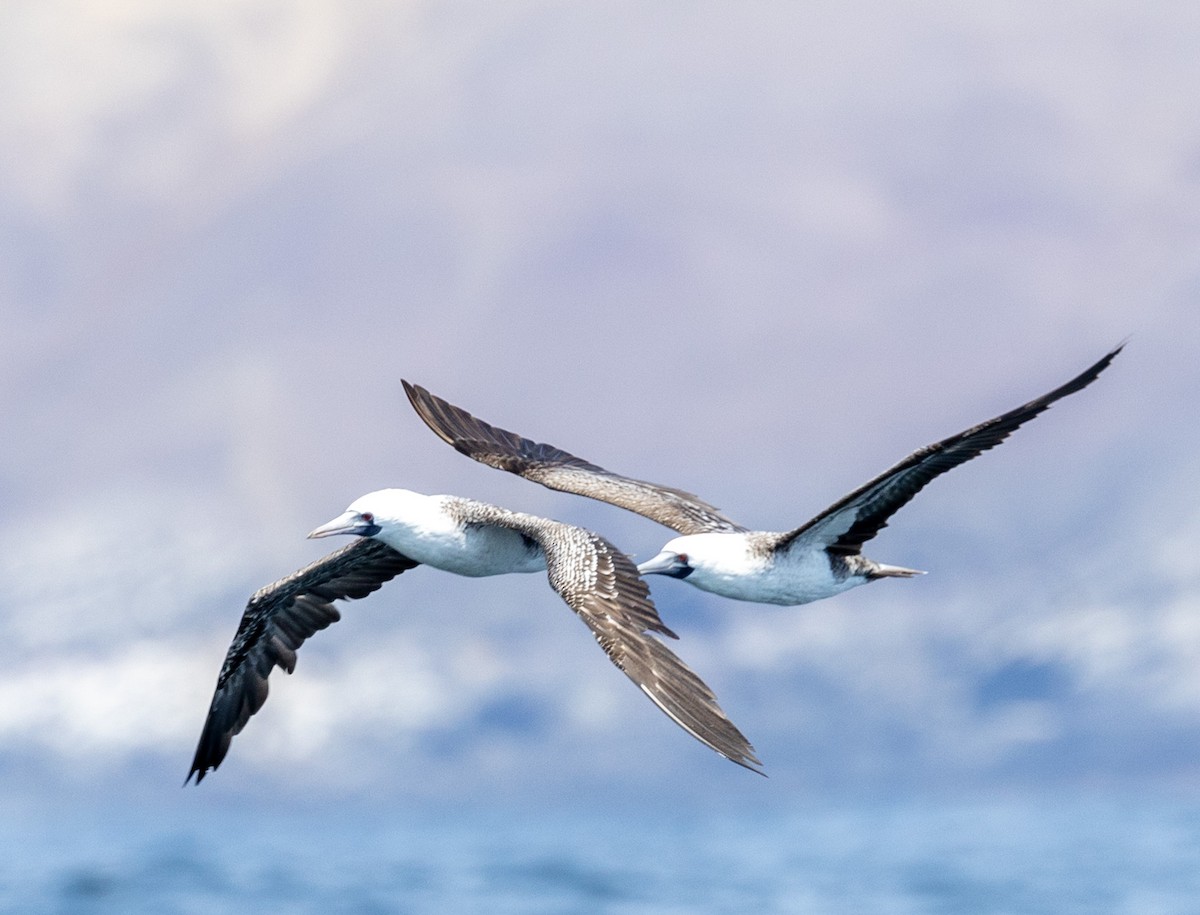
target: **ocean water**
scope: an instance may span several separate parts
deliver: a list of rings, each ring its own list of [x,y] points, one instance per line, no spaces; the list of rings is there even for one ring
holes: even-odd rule
[[[967,803],[915,801],[821,806],[754,812],[607,811],[578,807],[548,811],[443,809],[413,813],[371,808],[305,814],[244,808],[184,816],[119,811],[0,824],[0,912],[7,913],[327,913],[960,913],[1131,913],[1200,913],[1200,805],[1169,802],[1050,799]]]

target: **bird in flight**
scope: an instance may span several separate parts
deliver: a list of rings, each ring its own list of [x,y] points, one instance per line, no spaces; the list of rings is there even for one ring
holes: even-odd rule
[[[223,665],[187,779],[198,783],[225,758],[232,739],[267,700],[269,675],[275,666],[293,672],[297,650],[307,638],[341,618],[334,601],[365,597],[399,574],[423,565],[470,577],[545,571],[551,586],[588,627],[611,661],[680,727],[727,759],[762,774],[752,746],[721,710],[712,691],[656,635],[678,638],[662,621],[633,562],[606,539],[586,529],[468,499],[445,495],[425,495],[402,489],[385,489],[359,497],[342,515],[310,532],[313,538],[350,534],[356,541],[257,592],[250,599]]]
[[[916,576],[921,571],[875,562],[862,554],[862,546],[886,526],[888,519],[934,478],[1000,444],[1009,434],[1059,400],[1090,385],[1121,351],[1121,345],[1063,385],[1023,405],[917,451],[800,526],[785,532],[753,531],[733,521],[710,504],[685,491],[616,474],[549,444],[539,443],[487,423],[421,387],[402,382],[414,410],[437,435],[460,452],[491,467],[513,473],[550,488],[600,500],[642,515],[679,533],[657,555],[636,567],[642,575],[659,574],[681,579],[701,589],[738,600],[793,606],[822,599],[881,578]]]

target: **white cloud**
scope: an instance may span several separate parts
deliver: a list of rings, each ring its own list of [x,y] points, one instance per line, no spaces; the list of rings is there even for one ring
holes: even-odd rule
[[[189,198],[222,185],[230,168],[245,175],[279,152],[279,134],[328,96],[337,72],[353,54],[356,35],[378,11],[378,5],[347,7],[322,0],[236,2],[221,0],[200,6],[144,0],[86,0],[82,2],[13,3],[0,18],[1,78],[8,88],[0,105],[6,195],[61,215],[71,212],[77,199],[101,189],[127,200],[160,203],[184,190]]]
[[[232,582],[243,580],[256,567],[256,550],[222,523],[222,505],[182,491],[131,489],[88,494],[84,500],[53,499],[40,504],[34,514],[11,518],[0,532],[0,600],[9,610],[0,625],[5,634],[3,650],[9,657],[86,645],[112,645],[166,632],[194,622],[195,608],[225,598]]]
[[[0,680],[0,732],[7,747],[47,749],[70,764],[90,761],[98,756],[113,760],[138,751],[156,751],[185,740],[193,729],[199,734],[189,684],[215,677],[198,653],[181,651],[178,641],[138,641],[102,657],[94,650],[41,656],[36,663],[8,669]]]

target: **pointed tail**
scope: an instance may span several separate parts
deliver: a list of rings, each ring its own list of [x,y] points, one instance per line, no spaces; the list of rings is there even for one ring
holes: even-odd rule
[[[925,571],[912,569],[901,567],[875,563],[873,568],[867,573],[867,577],[872,580],[885,577],[899,577],[908,578],[926,574]]]

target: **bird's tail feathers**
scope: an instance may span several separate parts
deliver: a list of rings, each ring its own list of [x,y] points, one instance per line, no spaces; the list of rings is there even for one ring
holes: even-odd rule
[[[928,574],[924,571],[883,564],[875,563],[874,567],[868,574],[868,578],[873,579],[888,577],[898,577],[909,578],[921,575]]]

